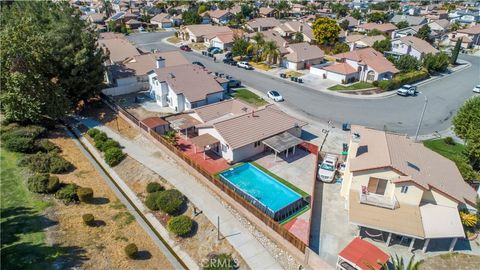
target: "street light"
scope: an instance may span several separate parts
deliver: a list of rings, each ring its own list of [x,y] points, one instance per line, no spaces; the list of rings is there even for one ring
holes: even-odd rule
[[[421,126],[424,116],[428,102],[427,96],[425,95],[424,94],[425,101],[422,113],[421,114],[420,118],[416,132],[415,137],[415,142],[419,141],[418,140],[418,136]],[[422,94],[421,91],[420,94]]]

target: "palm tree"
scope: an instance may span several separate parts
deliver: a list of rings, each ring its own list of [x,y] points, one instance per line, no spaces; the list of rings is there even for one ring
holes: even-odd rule
[[[279,17],[282,18],[284,17],[286,11],[290,10],[290,6],[287,1],[283,0],[282,0],[276,5],[276,9],[277,9],[279,13]]]
[[[422,260],[418,261],[415,261],[414,257],[416,256],[414,255],[412,256],[406,266],[404,262],[403,257],[400,257],[397,255],[394,256],[396,257],[390,256],[390,261],[392,265],[393,270],[418,270],[423,261]],[[384,265],[383,268],[385,269],[389,269],[388,266]]]
[[[262,49],[265,43],[264,35],[262,33],[258,32],[250,39],[254,41],[254,43],[250,44],[250,45],[247,49],[247,51],[255,54],[256,61],[258,61],[261,49]]]
[[[269,64],[273,64],[277,62],[277,59],[280,54],[277,44],[273,41],[269,41],[264,44],[262,53],[262,57],[266,59]]]
[[[102,7],[101,9],[105,14],[108,19],[113,13],[113,8],[111,2],[108,0],[103,0],[102,3]]]

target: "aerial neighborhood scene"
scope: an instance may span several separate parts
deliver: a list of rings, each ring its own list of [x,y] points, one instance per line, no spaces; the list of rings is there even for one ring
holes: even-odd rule
[[[480,270],[480,1],[476,0],[197,0],[67,0],[33,1],[0,1],[0,194],[1,269],[192,269],[219,270],[250,269],[422,270]]]

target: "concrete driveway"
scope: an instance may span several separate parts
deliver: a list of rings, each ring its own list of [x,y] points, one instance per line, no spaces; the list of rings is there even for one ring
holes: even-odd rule
[[[249,71],[226,65],[218,62],[214,63],[211,59],[194,52],[189,52],[184,55],[191,61],[201,61],[210,71],[220,71],[239,79],[246,85],[265,93],[272,89],[280,91],[285,99],[285,105],[294,110],[315,120],[324,122],[330,120],[336,123],[348,122],[376,128],[405,133],[414,134],[418,123],[419,117],[424,105],[424,94],[428,99],[428,105],[420,134],[428,134],[446,129],[451,126],[451,120],[460,106],[473,95],[472,90],[473,86],[479,83],[480,76],[480,57],[461,54],[460,59],[471,62],[472,66],[461,71],[446,76],[440,79],[418,87],[423,94],[415,97],[402,97],[396,96],[380,99],[372,99],[366,100],[354,98],[335,96],[319,91],[314,91],[309,87],[256,72]],[[150,33],[132,34],[128,38],[144,49],[157,49],[162,51],[179,50],[176,47],[162,42],[163,38],[174,34],[170,32],[161,32],[159,33]]]

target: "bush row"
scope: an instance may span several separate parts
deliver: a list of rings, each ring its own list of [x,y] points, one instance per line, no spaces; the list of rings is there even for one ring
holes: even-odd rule
[[[28,153],[33,153],[38,150],[39,145],[35,145],[35,140],[43,134],[44,134],[46,130],[44,127],[32,125],[28,126],[21,126],[15,123],[13,123],[2,127],[0,131],[0,139],[4,147],[8,150],[13,152]]]
[[[56,173],[54,174],[64,173],[68,172],[74,168],[73,164],[66,160],[55,151],[46,153],[42,152],[38,152],[35,154],[25,156],[20,162],[20,165],[28,167],[31,171],[39,173]]]
[[[87,134],[94,140],[94,144],[97,149],[104,153],[104,158],[106,163],[110,166],[115,166],[119,164],[125,157],[125,155],[121,149],[120,144],[116,141],[108,137],[106,133],[94,128],[92,128],[87,131]]]
[[[427,78],[429,77],[429,73],[425,70],[420,70],[416,71],[413,71],[396,75],[393,79],[389,80],[375,81],[372,85],[377,86],[386,91],[388,91],[396,89],[406,84],[411,84]]]

